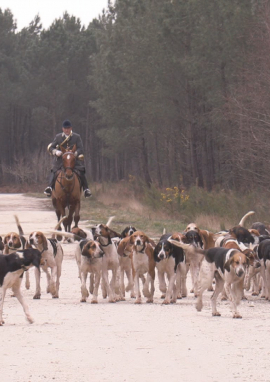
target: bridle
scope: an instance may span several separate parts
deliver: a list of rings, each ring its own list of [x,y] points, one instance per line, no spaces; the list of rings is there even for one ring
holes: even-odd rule
[[[73,180],[74,176],[74,170],[73,172],[74,166],[73,167],[69,166],[64,166],[64,159],[63,161],[63,166],[65,177],[66,180],[69,181]],[[71,155],[75,158],[75,156],[73,152],[72,151],[69,151],[65,152],[62,156],[63,160],[64,158],[64,156]],[[69,178],[66,173],[67,170],[69,170],[73,173],[72,174]],[[74,163],[75,165],[75,162]]]

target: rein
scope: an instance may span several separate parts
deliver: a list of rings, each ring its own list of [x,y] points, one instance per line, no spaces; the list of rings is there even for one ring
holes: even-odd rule
[[[70,181],[66,178],[63,171],[62,172],[62,169],[57,177],[56,181],[60,184],[61,189],[67,194],[71,194],[73,192],[75,185],[75,178],[73,177],[69,180],[71,181],[73,181],[73,186],[71,190],[67,190],[67,188],[61,183],[62,179],[66,179],[67,183],[68,182]],[[60,174],[60,180],[59,182],[58,178]],[[74,174],[76,174],[75,172]]]

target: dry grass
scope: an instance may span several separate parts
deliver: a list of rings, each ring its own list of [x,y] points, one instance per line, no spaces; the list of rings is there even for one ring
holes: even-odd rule
[[[194,222],[198,225],[197,226],[213,232],[217,232],[221,230],[230,228],[234,226],[235,222],[231,221],[231,219],[227,218],[219,218],[221,217],[214,215],[210,215],[201,214],[197,215]]]
[[[201,229],[206,229],[213,232],[217,232],[223,229],[228,229],[239,223],[243,215],[250,210],[254,210],[258,213],[247,221],[246,227],[250,226],[252,222],[259,221],[267,223],[268,211],[267,207],[269,198],[265,195],[260,197],[260,203],[256,203],[256,195],[250,194],[245,197],[231,193],[224,202],[224,193],[208,194],[203,190],[190,189],[190,198],[182,210],[177,208],[177,204],[173,205],[164,204],[160,199],[161,191],[155,188],[148,190],[141,188],[136,190],[133,184],[126,182],[121,182],[117,184],[113,183],[93,184],[91,186],[93,197],[89,199],[82,198],[81,216],[81,220],[88,220],[89,224],[106,223],[110,216],[115,216],[112,226],[116,231],[120,232],[128,225],[132,225],[155,237],[160,237],[164,229],[168,232],[176,232],[183,231],[188,223],[195,222]],[[32,190],[30,195],[37,197],[45,197],[40,193],[40,189]],[[13,191],[17,192],[30,191],[26,188],[19,190],[18,189],[2,190],[2,192],[6,192]]]

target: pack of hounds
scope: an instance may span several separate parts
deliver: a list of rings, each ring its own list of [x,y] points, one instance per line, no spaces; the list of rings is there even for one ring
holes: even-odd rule
[[[249,211],[238,224],[227,231],[215,233],[201,229],[194,223],[189,224],[183,232],[163,233],[159,240],[154,240],[142,231],[130,226],[125,228],[121,234],[111,228],[113,217],[105,224],[97,224],[87,231],[74,227],[70,233],[66,232],[60,235],[59,229],[64,217],[51,232],[51,238],[47,238],[43,232],[34,231],[27,238],[16,215],[15,218],[19,233],[11,232],[0,238],[0,310],[0,326],[3,325],[3,307],[6,291],[10,287],[23,307],[27,320],[33,322],[28,306],[21,292],[21,283],[25,274],[25,288],[30,289],[29,269],[34,266],[36,287],[33,299],[41,299],[40,268],[45,272],[47,280],[47,292],[54,298],[59,298],[59,294],[61,271],[64,255],[62,244],[64,240],[77,241],[75,255],[81,287],[81,302],[86,302],[91,293],[91,304],[98,303],[98,292],[101,285],[102,297],[112,303],[125,300],[125,295],[128,291],[136,304],[142,304],[142,294],[148,303],[153,303],[154,298],[156,274],[158,278],[162,304],[176,303],[178,299],[186,297],[188,293],[186,283],[188,271],[191,275],[192,285],[192,292],[196,298],[196,310],[201,311],[203,307],[203,295],[206,290],[213,291],[211,302],[213,316],[221,316],[217,309],[217,298],[221,293],[221,300],[228,299],[231,303],[233,318],[241,318],[238,308],[241,300],[245,298],[245,290],[252,288],[252,295],[270,300],[270,234],[264,223],[256,222],[248,229],[244,227],[245,220],[255,212]],[[89,273],[89,286],[86,284]]]

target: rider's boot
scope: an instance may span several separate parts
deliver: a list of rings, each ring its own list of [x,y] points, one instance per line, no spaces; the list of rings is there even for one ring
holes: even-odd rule
[[[80,174],[82,187],[83,189],[85,198],[90,197],[92,194],[89,188],[88,187],[87,178],[86,180],[85,173],[81,171]]]
[[[51,171],[49,179],[49,186],[45,188],[47,189],[44,190],[44,194],[48,197],[51,197],[52,193],[52,191],[54,184],[54,173],[55,172]]]

